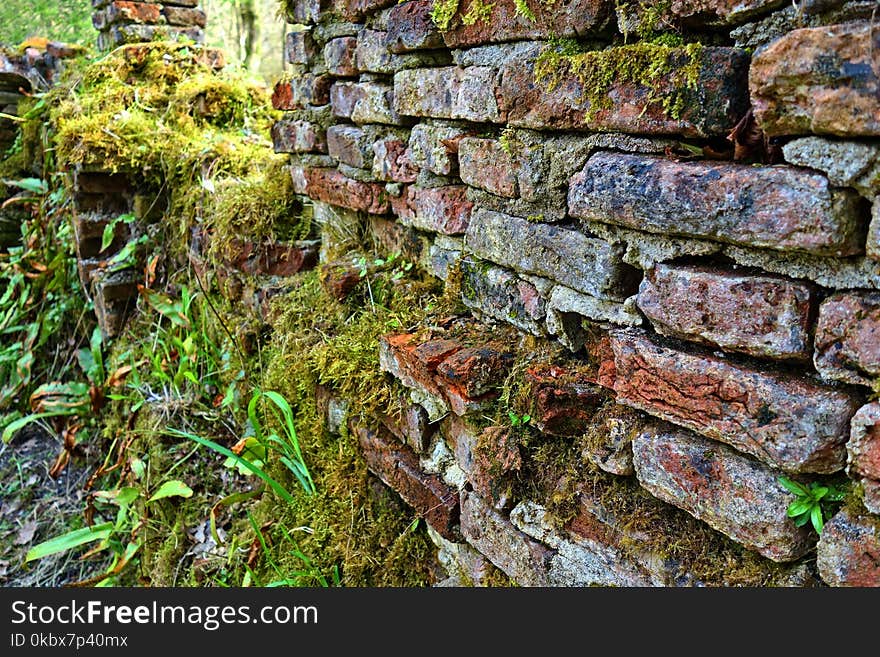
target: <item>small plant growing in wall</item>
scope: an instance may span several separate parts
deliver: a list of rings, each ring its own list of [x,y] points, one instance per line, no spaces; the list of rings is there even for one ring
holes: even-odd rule
[[[844,499],[846,491],[833,485],[822,485],[816,482],[808,484],[802,484],[784,477],[778,477],[779,483],[797,497],[787,508],[787,515],[793,519],[796,526],[801,527],[810,522],[817,533],[821,535],[825,520],[832,515],[838,503]]]

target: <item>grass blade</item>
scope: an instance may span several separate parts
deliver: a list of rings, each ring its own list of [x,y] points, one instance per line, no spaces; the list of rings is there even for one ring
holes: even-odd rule
[[[107,522],[101,524],[72,531],[48,540],[33,547],[26,555],[25,563],[74,548],[87,543],[108,538],[113,530],[113,523]]]

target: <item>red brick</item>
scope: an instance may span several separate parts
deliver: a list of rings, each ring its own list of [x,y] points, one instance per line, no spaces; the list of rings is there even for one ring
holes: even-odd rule
[[[638,306],[661,334],[767,358],[782,359],[790,358],[809,359],[811,355],[810,333],[815,287],[770,275],[756,275],[715,267],[659,264],[647,273],[641,284],[637,300]]]
[[[595,368],[566,367],[555,365],[542,365],[529,368],[524,375],[529,392],[531,423],[544,433],[560,436],[580,436],[587,430],[598,408],[607,398],[607,393],[595,385]]]
[[[506,152],[498,140],[490,139],[467,138],[460,141],[458,153],[459,169],[462,181],[469,185],[489,192],[498,196],[510,198],[517,198],[519,193],[514,161],[510,154]]]
[[[824,378],[869,386],[873,386],[880,371],[880,293],[836,293],[821,303],[816,329],[814,362],[818,371]]]
[[[880,519],[870,514],[859,514],[843,509],[825,524],[817,549],[817,557],[816,561],[821,578],[830,586],[839,587],[880,587]]]
[[[636,437],[632,444],[636,474],[642,486],[658,498],[679,507],[740,543],[776,562],[793,561],[805,555],[813,546],[815,534],[810,526],[797,527],[785,512],[795,497],[778,482],[778,472],[731,448],[683,430],[671,428],[653,428]]]
[[[749,83],[756,120],[766,135],[818,134],[880,136],[880,32],[866,22],[794,30],[778,38],[755,55],[749,73]]]
[[[373,167],[372,172],[374,177],[380,180],[392,182],[411,183],[416,181],[418,174],[418,170],[413,164],[411,160],[407,142],[396,138],[389,137],[377,140],[372,146],[373,154]]]
[[[392,53],[400,53],[423,49],[432,49],[441,48],[445,45],[442,36],[430,17],[433,6],[433,0],[415,0],[399,3],[390,10],[388,17],[386,45]]]
[[[310,243],[302,245],[266,242],[259,243],[232,238],[229,250],[237,255],[226,263],[239,271],[249,274],[265,276],[290,276],[304,270],[311,269],[317,264],[318,256],[317,243]]]
[[[490,343],[479,347],[470,347],[458,350],[437,366],[437,372],[443,380],[459,388],[467,396],[473,398],[498,390],[513,363],[513,354],[502,345]]]
[[[576,37],[596,32],[605,26],[611,14],[613,5],[607,0],[571,0],[567,2],[548,2],[544,0],[524,0],[533,17],[523,16],[515,0],[499,0],[486,4],[479,0],[461,0],[448,30],[443,33],[443,39],[448,47],[472,46],[495,42],[546,39],[552,37]],[[472,21],[466,19],[475,6],[491,8],[486,18]]]
[[[141,2],[132,2],[120,0],[113,0],[104,11],[107,18],[106,24],[110,24],[120,22],[140,24],[154,24],[160,22],[162,15],[163,6],[157,3]]]
[[[288,111],[293,110],[304,109],[310,106],[322,106],[330,103],[330,90],[334,79],[326,75],[303,74],[294,78],[277,82],[274,88],[272,98],[272,104],[275,109]]]
[[[404,224],[420,229],[447,235],[455,235],[465,233],[470,219],[473,203],[466,198],[466,186],[451,186],[428,188],[409,186],[402,196],[391,201],[393,211]]]
[[[359,72],[354,60],[355,49],[358,42],[357,38],[349,36],[336,38],[329,41],[325,44],[323,51],[323,55],[329,74],[336,76],[347,77],[356,76]]]
[[[748,110],[747,78],[749,58],[743,50],[723,47],[705,47],[696,55],[698,68],[696,89],[690,91],[680,77],[680,69],[691,64],[691,54],[684,48],[673,49],[657,46],[657,57],[666,57],[668,72],[647,83],[630,81],[624,75],[614,79],[602,99],[608,106],[596,107],[591,105],[590,93],[577,69],[591,64],[574,59],[570,65],[555,62],[549,77],[539,77],[542,71],[536,64],[539,55],[535,52],[508,59],[501,70],[501,85],[497,92],[499,113],[511,126],[535,129],[581,129],[655,135],[681,135],[689,137],[725,136]],[[618,59],[629,60],[636,54],[628,54],[625,49],[636,46],[620,46],[600,53],[588,53],[574,57],[606,58],[613,63]],[[680,109],[668,109],[668,100],[678,94],[683,98]]]
[[[354,210],[362,211],[372,214],[385,214],[389,209],[388,199],[383,185],[357,181],[347,177],[334,169],[320,168],[314,168],[305,170],[307,185],[306,192],[310,198],[330,204]]]
[[[438,398],[443,399],[443,391],[434,378],[437,366],[447,357],[463,347],[459,342],[451,340],[432,340],[421,344],[417,342],[414,335],[408,334],[381,336],[379,343],[380,365],[382,370],[388,372],[400,380],[407,387],[421,389]]]
[[[387,429],[381,428],[375,431],[359,426],[353,426],[354,431],[369,469],[400,495],[435,531],[448,540],[456,540],[458,535],[456,531],[459,518],[459,499],[456,491],[443,483],[437,475],[427,474],[420,469],[418,458],[411,448],[400,443]]]
[[[318,125],[304,120],[295,120],[283,119],[274,123],[271,129],[271,135],[275,153],[327,153],[326,131]]]
[[[358,285],[362,279],[359,268],[347,261],[333,261],[321,264],[320,273],[320,281],[323,288],[334,298],[341,301]]]
[[[714,356],[677,351],[657,344],[639,330],[611,331],[612,348],[615,356],[615,388],[618,402],[693,430],[707,437],[721,441],[781,469],[791,472],[833,473],[843,468],[846,456],[845,444],[849,431],[849,421],[859,406],[859,397],[849,392],[816,384],[808,379],[740,366]]]
[[[488,501],[496,508],[506,507],[511,498],[515,474],[523,466],[516,436],[502,427],[481,428],[466,418],[455,414],[451,414],[443,420],[443,435],[454,455],[456,463],[465,474],[473,489],[484,499]]]

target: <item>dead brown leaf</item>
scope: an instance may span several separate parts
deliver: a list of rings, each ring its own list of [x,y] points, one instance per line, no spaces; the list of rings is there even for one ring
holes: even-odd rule
[[[20,528],[13,542],[16,545],[25,545],[31,542],[37,530],[37,523],[35,519],[29,519]]]

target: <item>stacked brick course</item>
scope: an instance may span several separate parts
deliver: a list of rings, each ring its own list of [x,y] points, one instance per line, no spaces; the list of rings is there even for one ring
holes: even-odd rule
[[[597,492],[593,473],[583,472],[577,513],[563,517],[535,499],[516,497],[509,478],[525,476],[516,443],[500,429],[480,430],[478,416],[496,398],[521,335],[566,346],[568,357],[531,365],[533,429],[553,439],[599,433],[588,459],[634,497],[679,508],[764,561],[767,585],[880,585],[880,414],[869,398],[880,371],[880,174],[880,76],[880,27],[870,21],[873,2],[676,2],[666,3],[462,1],[300,0],[289,5],[286,56],[291,72],[277,85],[273,104],[286,113],[273,132],[276,150],[289,154],[296,191],[312,200],[317,212],[332,211],[387,235],[389,225],[422,248],[421,265],[442,279],[457,277],[472,326],[486,338],[464,346],[452,335],[419,342],[412,334],[389,335],[381,342],[381,367],[412,391],[407,424],[376,433],[352,422],[371,469],[425,516],[454,584],[485,558],[522,585],[691,585],[702,581],[687,565],[665,555]],[[794,496],[779,483],[780,475],[806,482],[848,476],[862,494],[829,522],[820,538],[785,514]],[[664,62],[641,78],[625,70],[627,58],[648,52]],[[682,36],[678,45],[650,43],[647,28]],[[590,71],[599,67],[620,73],[599,81]]]

